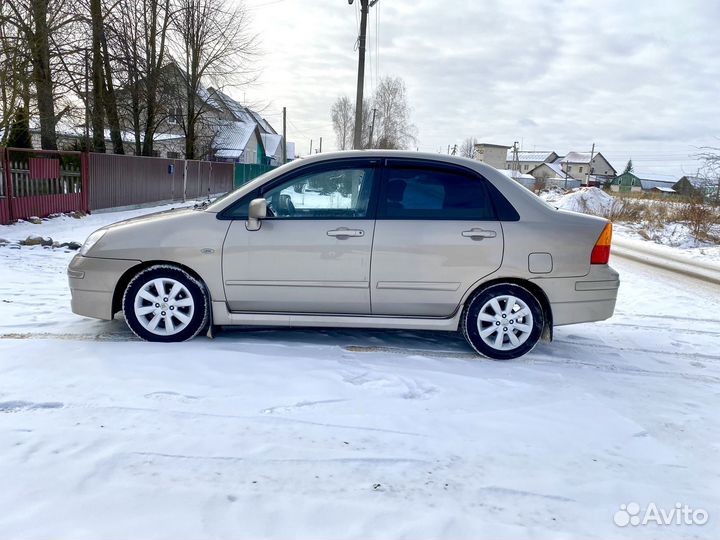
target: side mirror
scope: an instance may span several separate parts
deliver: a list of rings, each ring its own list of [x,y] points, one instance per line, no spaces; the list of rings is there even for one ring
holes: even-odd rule
[[[249,231],[258,231],[261,227],[261,220],[266,218],[267,212],[267,200],[263,198],[252,199],[249,205],[248,212],[248,219],[246,223],[246,229]]]

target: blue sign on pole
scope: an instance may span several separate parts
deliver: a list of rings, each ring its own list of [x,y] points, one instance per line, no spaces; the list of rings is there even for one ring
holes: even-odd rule
[[[174,164],[169,164],[168,167],[168,174],[174,174],[175,166]]]

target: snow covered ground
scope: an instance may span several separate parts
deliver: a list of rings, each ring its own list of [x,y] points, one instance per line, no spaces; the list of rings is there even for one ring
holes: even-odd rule
[[[659,253],[673,254],[714,263],[720,263],[720,244],[698,240],[692,234],[690,227],[686,223],[670,222],[648,228],[646,223],[615,222],[613,226],[613,233],[617,236],[646,243]],[[563,189],[555,188],[541,192],[540,197],[548,203],[558,208],[608,217],[613,210],[622,205],[623,201],[597,188],[581,188],[567,192]],[[655,200],[644,200],[648,204],[679,204],[671,201]],[[720,235],[720,226],[716,225],[710,229],[715,236]]]
[[[38,247],[0,247],[0,388],[0,538],[238,537],[355,538],[419,537],[484,538],[612,537],[617,538],[715,538],[720,536],[720,289],[618,258],[611,260],[623,279],[615,317],[605,322],[556,328],[556,340],[515,361],[495,362],[476,357],[459,336],[432,332],[342,330],[235,330],[181,344],[150,344],[136,341],[122,320],[106,323],[70,314],[65,269],[73,251]],[[677,502],[710,513],[707,525],[615,526],[612,516],[630,502],[672,510]],[[30,234],[80,241],[99,225],[146,210],[0,227],[1,238],[21,239]]]

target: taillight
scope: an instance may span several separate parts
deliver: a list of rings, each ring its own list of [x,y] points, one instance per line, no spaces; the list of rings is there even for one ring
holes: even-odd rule
[[[607,223],[597,241],[592,251],[591,258],[591,264],[606,264],[609,262],[612,234],[612,223]]]

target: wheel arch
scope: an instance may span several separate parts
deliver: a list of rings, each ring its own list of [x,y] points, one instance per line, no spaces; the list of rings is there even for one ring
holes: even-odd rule
[[[111,317],[114,318],[114,315],[122,310],[123,295],[128,285],[133,278],[142,271],[154,266],[171,266],[181,269],[189,274],[201,284],[205,290],[210,305],[212,305],[212,299],[209,288],[201,276],[191,268],[183,264],[174,261],[160,260],[153,260],[151,261],[144,261],[126,270],[118,280],[114,289],[111,310]]]
[[[466,310],[472,298],[486,289],[492,286],[500,284],[512,284],[520,286],[526,289],[533,294],[540,304],[543,311],[544,325],[541,335],[541,339],[545,341],[552,341],[553,337],[553,323],[552,308],[546,293],[539,285],[527,279],[515,277],[508,277],[504,278],[496,278],[475,284],[466,294],[463,300],[462,307],[462,311]]]

